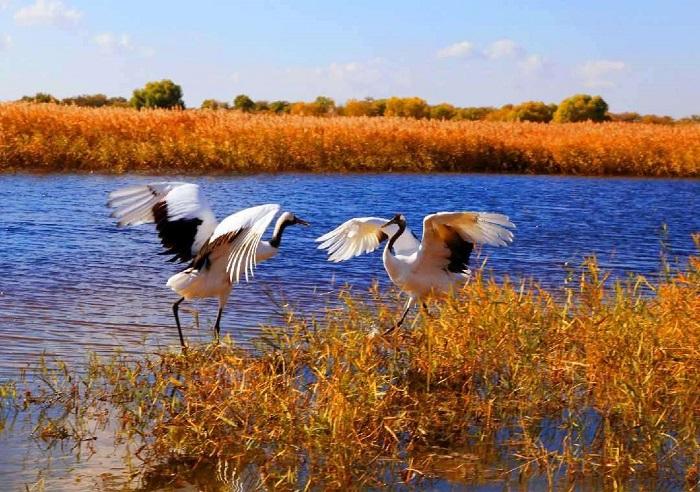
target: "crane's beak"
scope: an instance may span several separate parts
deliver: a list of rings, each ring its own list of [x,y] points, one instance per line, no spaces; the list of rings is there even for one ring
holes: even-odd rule
[[[384,228],[390,225],[399,223],[398,222],[398,219],[395,217],[393,218],[381,226],[380,228]]]
[[[295,223],[301,225],[305,226],[309,226],[310,225],[309,222],[306,221],[297,217],[295,220]]]

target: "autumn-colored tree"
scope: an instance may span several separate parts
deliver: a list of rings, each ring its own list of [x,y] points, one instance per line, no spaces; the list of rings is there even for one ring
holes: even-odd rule
[[[641,115],[636,112],[625,112],[621,113],[609,113],[607,114],[610,120],[616,122],[621,122],[632,123],[641,121]]]
[[[608,104],[599,96],[593,96],[586,94],[578,94],[562,101],[559,105],[553,117],[553,121],[558,123],[587,121],[600,122],[607,120]]]
[[[484,120],[490,114],[498,110],[493,107],[466,107],[458,109],[457,113],[455,117],[456,120],[473,121]]]
[[[162,79],[164,80],[148,82],[142,89],[135,89],[129,104],[137,109],[146,108],[153,108],[184,109],[185,105],[183,100],[182,88],[169,79]]]
[[[343,107],[342,110],[341,115],[346,116],[356,117],[363,116],[370,116],[372,108],[372,101],[368,99],[361,100],[355,99],[349,99]]]
[[[430,108],[430,119],[446,120],[450,120],[454,118],[457,113],[457,109],[453,105],[446,103],[441,103]]]
[[[513,121],[513,113],[514,105],[510,104],[507,104],[502,106],[502,107],[487,114],[484,119],[488,121]]]
[[[341,115],[346,116],[382,116],[386,108],[386,101],[382,99],[377,100],[369,97],[362,100],[354,99],[349,99],[346,104],[342,109]]]
[[[385,116],[395,116],[417,118],[424,118],[429,116],[430,109],[426,101],[418,97],[408,97],[406,98],[392,97],[386,100],[386,105]]]
[[[690,124],[696,123],[694,124],[700,123],[700,114],[695,114],[682,118],[677,121],[680,123],[692,123]]]
[[[327,116],[335,113],[336,109],[335,103],[333,99],[322,96],[318,96],[314,102],[297,102],[292,104],[290,108],[290,113],[295,115],[310,116]]]

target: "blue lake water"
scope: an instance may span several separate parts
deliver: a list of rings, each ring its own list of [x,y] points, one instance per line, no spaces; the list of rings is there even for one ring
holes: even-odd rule
[[[279,256],[259,267],[253,282],[235,287],[222,323],[222,330],[244,344],[257,333],[259,324],[280,322],[281,305],[288,303],[301,312],[318,310],[332,300],[338,289],[347,283],[364,290],[375,279],[388,286],[379,252],[340,264],[330,264],[312,240],[350,217],[373,215],[387,218],[402,211],[419,238],[423,215],[439,210],[479,210],[506,213],[517,226],[514,243],[508,248],[485,248],[473,266],[485,260],[494,274],[533,278],[546,285],[558,285],[565,276],[567,265],[575,266],[587,255],[596,254],[602,266],[620,276],[633,272],[652,275],[659,270],[661,228],[668,226],[668,252],[682,263],[695,249],[690,234],[700,231],[700,180],[681,180],[478,175],[285,175],[184,178],[201,185],[219,219],[242,208],[263,203],[277,203],[312,223],[310,228],[291,227],[285,235]],[[43,352],[79,363],[88,352],[111,353],[116,347],[139,355],[147,347],[170,346],[178,343],[170,306],[177,296],[164,286],[167,278],[180,268],[157,255],[161,248],[152,225],[118,230],[106,206],[107,193],[121,186],[175,178],[169,177],[70,175],[29,176],[0,176],[0,379],[15,376],[19,368],[33,365]],[[194,304],[200,315],[200,330],[193,328],[191,314],[183,310],[184,329],[188,338],[209,337],[217,305],[206,301]],[[12,453],[0,451],[0,474],[27,466]]]

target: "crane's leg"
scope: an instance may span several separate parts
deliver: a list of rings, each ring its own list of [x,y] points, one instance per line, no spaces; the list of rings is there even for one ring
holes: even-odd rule
[[[230,291],[220,297],[219,298],[219,306],[217,316],[214,327],[216,340],[218,342],[220,335],[220,324],[224,308],[227,302]]]
[[[186,347],[182,331],[178,312],[180,303],[186,298],[182,297],[174,303],[172,307],[174,316],[175,318],[181,345],[184,349]]]
[[[400,327],[404,321],[413,303],[413,298],[411,297],[410,296],[405,306],[404,312],[398,322],[393,326],[384,332],[384,336],[392,332],[396,329]]]
[[[223,311],[223,307],[222,303],[220,303],[214,327],[216,339],[218,341],[220,337],[220,323]]]

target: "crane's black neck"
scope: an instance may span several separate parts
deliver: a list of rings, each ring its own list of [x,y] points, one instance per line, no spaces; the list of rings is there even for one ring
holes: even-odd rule
[[[272,237],[268,244],[275,248],[279,248],[281,243],[282,236],[286,227],[294,222],[290,219],[285,219],[285,220],[277,224]]]
[[[397,221],[398,229],[396,233],[391,237],[387,245],[388,250],[389,249],[390,253],[395,255],[394,244],[398,237],[405,231],[406,227],[406,221],[404,220]]]

